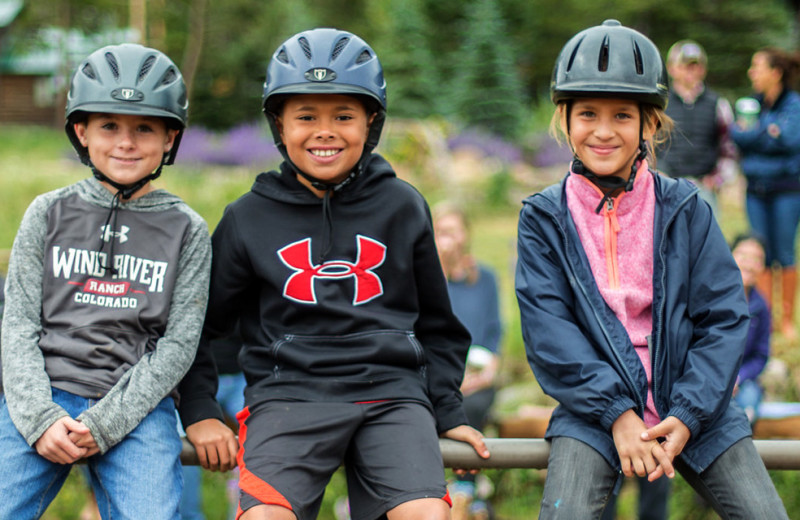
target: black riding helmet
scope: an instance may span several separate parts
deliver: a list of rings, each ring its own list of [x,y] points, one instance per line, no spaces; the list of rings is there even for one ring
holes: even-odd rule
[[[161,171],[161,166],[152,174],[133,186],[122,186],[112,181],[92,166],[87,150],[78,139],[73,125],[86,119],[88,113],[106,113],[157,116],[165,119],[168,127],[179,130],[171,150],[164,155],[162,164],[173,164],[187,120],[188,101],[185,83],[177,66],[162,52],[136,44],[128,43],[104,47],[92,53],[78,67],[72,78],[67,100],[65,131],[83,163],[91,167],[95,176],[124,192],[122,198],[128,198],[147,181],[157,178]]]
[[[580,97],[620,97],[654,105],[662,109],[666,108],[669,92],[667,71],[658,49],[652,41],[638,31],[622,26],[618,20],[605,20],[602,25],[589,28],[573,36],[562,49],[553,70],[550,89],[553,103]]]
[[[278,47],[269,63],[263,90],[262,105],[277,147],[286,161],[299,173],[308,179],[315,188],[324,190],[337,189],[347,184],[359,173],[363,160],[378,144],[386,115],[386,85],[381,64],[372,48],[361,38],[349,32],[328,28],[317,28],[294,35]],[[363,101],[368,112],[375,113],[375,117],[370,127],[362,158],[350,176],[336,186],[320,181],[299,170],[292,162],[281,139],[276,121],[286,96],[298,94],[343,94],[356,96]]]
[[[584,97],[600,97],[630,99],[636,101],[641,105],[648,104],[662,109],[666,108],[669,92],[667,71],[658,49],[652,41],[637,31],[621,25],[619,21],[608,19],[600,25],[583,30],[571,38],[561,50],[553,70],[550,89],[552,101],[557,105],[562,102]],[[647,146],[643,138],[643,122],[640,117],[639,149],[627,182],[619,177],[599,177],[587,169],[576,156],[573,161],[573,171],[586,176],[601,187],[611,189],[597,208],[598,212],[614,190],[622,188],[626,191],[632,191],[638,163],[647,157]],[[569,114],[567,114],[567,129],[569,132]]]

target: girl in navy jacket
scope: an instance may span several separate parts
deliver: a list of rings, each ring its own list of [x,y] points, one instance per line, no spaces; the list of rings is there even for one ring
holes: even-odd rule
[[[563,48],[554,68],[551,95],[558,108],[553,123],[564,132],[575,154],[568,176],[560,183],[526,199],[520,215],[516,287],[529,362],[542,389],[559,401],[545,437],[552,442],[540,518],[599,518],[622,476],[674,477],[675,469],[725,518],[788,518],[754,446],[746,416],[730,402],[747,332],[748,314],[741,277],[710,209],[690,183],[660,176],[647,166],[648,145],[668,131],[672,123],[663,113],[667,97],[667,76],[657,47],[643,35],[610,19],[575,36]]]

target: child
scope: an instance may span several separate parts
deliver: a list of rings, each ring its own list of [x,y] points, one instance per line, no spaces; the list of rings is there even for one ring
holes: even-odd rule
[[[268,67],[262,106],[284,160],[279,171],[259,175],[250,193],[229,205],[213,235],[213,267],[205,336],[226,335],[238,316],[244,345],[239,357],[247,382],[244,409],[239,415],[240,518],[316,518],[328,479],[343,462],[346,467],[352,518],[407,517],[448,518],[446,488],[437,435],[469,442],[484,457],[489,456],[480,433],[468,426],[459,392],[470,336],[451,311],[446,284],[436,252],[429,209],[419,192],[396,177],[388,162],[371,150],[377,145],[385,117],[386,97],[382,68],[373,50],[357,35],[333,29],[316,29],[293,35],[276,50]],[[217,377],[203,340],[195,364],[182,385],[181,417],[204,468],[228,469],[237,450],[214,397]]]
[[[741,366],[734,389],[734,400],[745,412],[752,425],[757,418],[757,413],[763,394],[758,378],[765,367],[769,358],[771,329],[771,315],[766,301],[756,288],[757,281],[766,267],[765,259],[766,255],[762,240],[754,233],[745,233],[736,237],[731,245],[732,254],[741,272],[751,318]]]
[[[669,130],[670,122],[663,112],[668,92],[666,73],[657,47],[643,35],[611,19],[574,36],[561,51],[552,76],[551,95],[557,108],[553,123],[563,131],[576,156],[564,181],[526,199],[519,219],[519,259],[516,283],[524,338],[530,363],[541,388],[559,401],[545,436],[552,442],[540,518],[598,519],[621,476],[673,477],[675,468],[725,518],[788,518],[753,444],[747,418],[730,401],[747,331],[748,314],[741,278],[710,208],[689,182],[660,176],[648,168],[648,147]]]
[[[37,197],[27,210],[12,248],[6,287],[7,304],[2,333],[2,364],[5,395],[0,407],[0,518],[39,518],[58,492],[74,463],[85,458],[102,518],[177,519],[182,485],[180,463],[181,442],[178,435],[174,400],[176,387],[193,360],[205,312],[210,264],[210,241],[206,223],[177,197],[152,186],[163,165],[173,163],[187,115],[186,89],[178,68],[163,53],[133,43],[99,48],[80,64],[72,79],[66,110],[66,133],[84,163],[90,167],[94,177]]]

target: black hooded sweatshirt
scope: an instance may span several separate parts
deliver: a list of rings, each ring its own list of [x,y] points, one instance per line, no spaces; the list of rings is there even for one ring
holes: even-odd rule
[[[238,358],[247,380],[246,404],[249,408],[265,400],[361,402],[383,400],[413,400],[431,407],[440,433],[467,422],[462,409],[460,387],[470,336],[452,311],[433,236],[430,211],[421,193],[397,177],[387,161],[375,153],[366,159],[363,174],[329,198],[329,207],[300,182],[285,162],[280,170],[260,174],[249,192],[228,206],[212,237],[213,255],[210,295],[203,340],[193,366],[182,383],[180,411],[184,426],[212,417],[223,418],[215,399],[216,375],[207,339],[228,334],[239,317],[243,346]]]

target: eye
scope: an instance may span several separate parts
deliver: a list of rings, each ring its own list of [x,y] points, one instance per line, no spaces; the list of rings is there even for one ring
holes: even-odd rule
[[[337,116],[337,120],[344,121],[348,121],[354,119],[354,116],[346,113],[347,114],[341,114]]]
[[[154,131],[153,127],[147,124],[140,124],[137,128],[138,133],[139,132],[146,133],[150,133]]]
[[[111,121],[107,121],[107,122],[101,124],[101,127],[103,130],[112,131],[117,129],[117,126],[115,122]]]
[[[304,121],[313,121],[314,119],[314,117],[312,115],[308,114],[302,114],[297,116],[297,120]]]
[[[591,110],[587,109],[583,110],[581,110],[577,112],[577,116],[584,118],[591,118],[595,116],[595,112]]]

